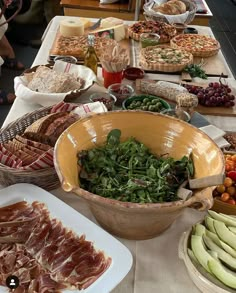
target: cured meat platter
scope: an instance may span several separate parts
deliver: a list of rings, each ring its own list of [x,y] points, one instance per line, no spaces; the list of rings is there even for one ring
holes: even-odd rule
[[[51,216],[59,220],[63,226],[72,230],[75,235],[80,237],[85,234],[86,240],[92,243],[96,250],[104,252],[105,257],[111,258],[111,263],[105,272],[101,275],[90,285],[86,288],[82,290],[85,293],[94,292],[106,293],[111,291],[126,275],[129,271],[132,265],[132,256],[128,249],[111,235],[81,214],[48,192],[34,185],[21,183],[23,184],[18,184],[12,185],[0,191],[0,208],[6,206],[25,201],[33,206],[33,202],[38,201],[43,204],[45,204]],[[79,289],[75,290],[64,289],[60,292],[66,293],[75,292],[81,292]],[[0,286],[0,293],[9,292],[6,287]]]

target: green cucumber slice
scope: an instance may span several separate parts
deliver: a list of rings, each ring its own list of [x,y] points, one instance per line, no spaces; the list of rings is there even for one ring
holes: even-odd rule
[[[232,218],[228,217],[223,214],[219,214],[211,210],[208,210],[209,215],[214,219],[222,222],[229,226],[231,226],[236,227],[236,220],[235,220]]]
[[[211,240],[208,236],[204,235],[203,234],[203,239],[207,247],[213,251],[215,251],[217,254],[219,259],[229,266],[231,268],[235,270],[236,270],[236,259],[231,256],[231,255],[226,252]]]
[[[231,288],[236,289],[236,275],[225,270],[225,269],[222,264],[213,258],[212,258],[208,260],[208,267],[211,272],[223,283]]]
[[[234,249],[236,250],[236,235],[232,232],[226,227],[225,223],[215,220],[214,221],[214,226],[216,230],[216,232],[219,237],[222,241],[226,243]]]
[[[212,257],[206,250],[204,246],[203,240],[202,236],[194,235],[192,235],[191,238],[191,247],[194,254],[199,263],[210,273],[211,272],[208,266],[208,261],[212,259]]]

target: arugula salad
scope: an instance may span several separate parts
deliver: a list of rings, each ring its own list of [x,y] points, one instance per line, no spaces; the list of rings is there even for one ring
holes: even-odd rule
[[[194,168],[191,156],[184,156],[177,160],[165,154],[158,156],[152,154],[148,148],[142,143],[131,137],[127,140],[123,142],[120,141],[121,133],[120,129],[112,129],[109,133],[105,144],[88,150],[84,150],[78,153],[78,163],[81,168],[79,175],[79,180],[82,188],[98,195],[108,198],[114,199],[125,202],[142,203],[154,203],[169,202],[179,200],[177,196],[177,190],[181,184],[194,174]]]

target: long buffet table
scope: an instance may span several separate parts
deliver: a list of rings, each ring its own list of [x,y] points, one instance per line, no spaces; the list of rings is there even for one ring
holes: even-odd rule
[[[150,293],[154,292],[167,293],[197,293],[199,291],[189,277],[183,261],[178,258],[178,243],[182,233],[191,227],[192,225],[203,217],[203,213],[197,211],[192,209],[186,209],[182,215],[169,229],[159,236],[151,240],[139,241],[134,241],[118,239],[129,248],[133,256],[133,266],[129,273],[123,280],[112,292],[115,293]],[[50,23],[43,36],[43,43],[32,65],[32,66],[46,64],[50,48],[57,32],[59,23],[63,16],[56,16]],[[66,193],[60,188],[50,192],[82,214],[96,222],[86,204],[82,199],[71,193]],[[28,103],[21,99],[16,99],[5,121],[3,126],[28,112],[30,112],[40,108],[40,105]],[[236,118],[232,117],[228,117],[206,116],[209,122],[225,130],[232,131],[236,122]],[[104,91],[106,89],[96,84],[80,97],[80,101],[86,102],[88,97],[92,92],[99,91]],[[147,74],[145,78],[158,79],[156,78],[168,80],[168,75]],[[229,78],[227,80],[230,85],[236,87],[236,83],[229,68],[227,66]],[[212,34],[210,28],[206,27],[196,27],[201,33]],[[224,60],[221,51],[218,56]],[[175,75],[176,82],[180,77]],[[217,80],[217,78],[210,78],[210,80]],[[102,71],[99,70],[99,76]]]

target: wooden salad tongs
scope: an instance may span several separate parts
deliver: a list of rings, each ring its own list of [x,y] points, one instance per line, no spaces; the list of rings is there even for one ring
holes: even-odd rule
[[[181,186],[179,188],[177,192],[178,197],[179,197],[184,200],[188,200],[193,194],[192,188],[193,189],[199,189],[220,185],[218,184],[223,184],[225,178],[225,174],[215,174],[217,175],[212,175],[200,178],[193,179],[189,179],[183,182]],[[187,185],[187,189],[186,187]]]

